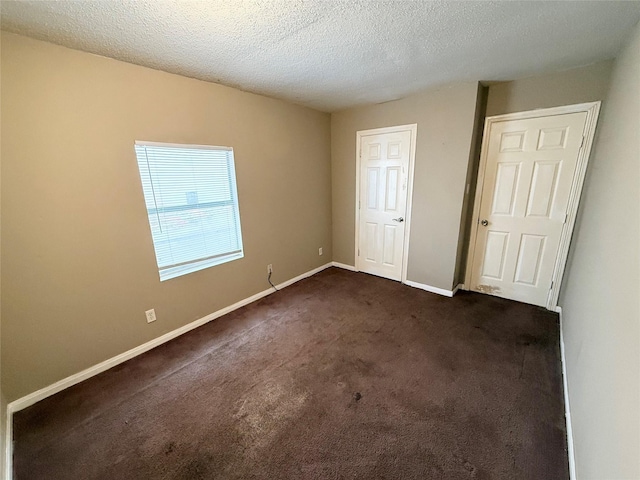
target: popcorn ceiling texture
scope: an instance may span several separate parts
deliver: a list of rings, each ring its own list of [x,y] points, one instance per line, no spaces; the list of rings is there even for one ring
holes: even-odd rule
[[[562,70],[614,57],[631,29],[640,18],[640,2],[490,2],[402,1],[300,1],[281,0],[259,1],[173,1],[139,0],[93,2],[71,1],[1,1],[2,29],[74,48],[165,71],[240,88],[325,111],[335,111],[359,105],[390,101],[433,86],[454,82],[485,80],[508,80],[546,71]]]

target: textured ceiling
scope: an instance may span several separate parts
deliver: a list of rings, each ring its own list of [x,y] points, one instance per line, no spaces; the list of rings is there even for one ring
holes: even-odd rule
[[[393,100],[432,86],[461,81],[506,80],[584,65],[615,56],[635,23],[640,19],[640,2],[518,2],[381,1],[373,0],[170,1],[166,0],[104,1],[0,1],[2,29],[121,60],[263,94],[330,112],[353,106]]]

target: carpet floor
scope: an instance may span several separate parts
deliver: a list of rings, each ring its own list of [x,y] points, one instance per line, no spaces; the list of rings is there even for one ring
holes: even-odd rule
[[[15,414],[14,419],[14,467],[16,479],[504,479],[569,479],[566,446],[557,315],[543,309],[476,293],[461,292],[449,299],[370,275],[330,268],[225,316]]]

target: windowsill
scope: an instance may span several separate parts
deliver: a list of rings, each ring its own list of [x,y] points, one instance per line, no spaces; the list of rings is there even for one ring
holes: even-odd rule
[[[164,281],[191,273],[245,257],[243,251],[242,251],[214,258],[195,262],[166,269],[159,272],[160,276],[160,281]]]

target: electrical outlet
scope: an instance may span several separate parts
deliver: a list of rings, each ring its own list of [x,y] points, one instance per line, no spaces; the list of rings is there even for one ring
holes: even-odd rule
[[[273,270],[272,264],[268,264],[267,267],[267,273],[270,274],[274,271]]]
[[[149,310],[145,311],[146,319],[147,319],[147,323],[150,323],[156,321],[156,316],[154,308]]]
[[[321,246],[319,249],[319,256],[322,256],[323,254],[323,249]]]

